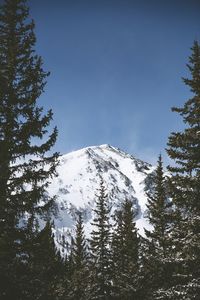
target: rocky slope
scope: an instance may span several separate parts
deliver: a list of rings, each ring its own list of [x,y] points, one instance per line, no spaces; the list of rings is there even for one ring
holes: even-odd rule
[[[84,219],[86,236],[88,236],[91,230],[91,222],[93,215],[94,202],[99,189],[100,175],[103,178],[108,195],[108,200],[112,209],[110,214],[127,198],[133,202],[135,213],[136,224],[141,235],[145,234],[143,228],[150,227],[145,219],[146,203],[146,198],[145,191],[154,168],[149,164],[137,159],[121,150],[108,145],[97,146],[89,147],[61,156],[60,161],[60,165],[58,168],[58,177],[54,179],[49,188],[50,195],[57,195],[57,214],[54,218],[56,239],[60,243],[62,234],[73,231],[76,217],[76,211],[82,211]]]

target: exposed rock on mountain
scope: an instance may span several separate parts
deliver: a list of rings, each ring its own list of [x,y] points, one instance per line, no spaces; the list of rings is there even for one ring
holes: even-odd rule
[[[111,208],[111,215],[116,208],[120,206],[123,201],[127,198],[132,201],[135,212],[135,218],[140,234],[144,234],[143,227],[150,227],[145,219],[146,203],[146,198],[145,191],[148,183],[148,189],[150,185],[148,178],[151,178],[151,174],[154,169],[151,165],[140,160],[120,150],[109,145],[95,146],[89,147],[61,156],[60,161],[60,165],[58,168],[58,177],[54,179],[49,188],[49,193],[53,195],[57,195],[57,215],[54,219],[57,240],[60,241],[62,232],[68,232],[73,231],[77,211],[82,211],[85,224],[85,229],[86,235],[89,235],[91,228],[90,222],[92,221],[94,202],[99,189],[100,177],[102,177],[106,187]]]

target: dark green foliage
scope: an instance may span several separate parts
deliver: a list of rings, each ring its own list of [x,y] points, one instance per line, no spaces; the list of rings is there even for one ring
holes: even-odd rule
[[[68,300],[73,299],[72,296],[73,296],[72,289],[72,279],[74,271],[74,265],[72,252],[73,244],[73,238],[71,239],[71,243],[69,246],[69,242],[65,243],[67,254],[65,253],[63,260],[62,271],[63,269],[62,275],[57,285],[56,290],[56,300]]]
[[[113,296],[117,299],[121,298],[122,290],[122,286],[121,288],[122,280],[122,274],[124,263],[123,246],[124,248],[123,233],[123,221],[122,210],[116,210],[115,213],[114,217],[115,223],[115,227],[114,231],[112,235],[112,241],[111,245],[112,255],[112,267],[113,287]]]
[[[160,154],[158,161],[158,164],[155,172],[154,181],[154,191],[147,194],[148,198],[148,202],[147,206],[148,210],[148,220],[152,227],[152,231],[146,230],[145,231],[147,239],[143,241],[143,275],[146,282],[146,286],[148,290],[149,298],[156,299],[155,295],[153,296],[154,292],[159,288],[169,286],[171,281],[171,261],[170,263],[172,252],[170,235],[172,226],[171,224],[172,214],[172,203],[168,199],[166,193],[165,177],[163,173],[163,169],[162,158]]]
[[[111,252],[110,247],[111,237],[109,219],[109,212],[110,212],[108,200],[103,182],[101,178],[99,194],[96,200],[96,206],[94,210],[95,216],[92,224],[94,228],[91,234],[90,247],[91,260],[90,265],[90,281],[88,295],[88,299],[110,299],[111,293]]]
[[[54,236],[52,233],[52,226],[50,222],[47,223],[43,230],[39,232],[35,235],[35,239],[31,238],[31,243],[30,241],[31,248],[28,252],[31,254],[29,258],[28,266],[29,272],[29,280],[28,285],[29,289],[28,292],[29,294],[26,299],[55,300],[57,293],[57,289],[62,278],[64,273],[64,266],[63,261],[55,245],[54,240]]]
[[[192,53],[189,59],[189,63],[187,66],[191,74],[191,79],[183,79],[185,84],[189,86],[193,96],[186,102],[182,108],[173,108],[173,111],[177,112],[182,116],[185,127],[182,132],[173,132],[169,138],[167,151],[170,158],[174,160],[174,164],[168,167],[171,173],[170,182],[171,196],[176,207],[176,213],[174,219],[173,241],[175,254],[175,258],[174,262],[175,266],[174,279],[175,284],[171,292],[175,295],[181,291],[182,295],[182,299],[198,299],[200,292],[200,287],[199,283],[200,279],[200,245],[199,241],[200,235],[200,183],[200,46],[196,40],[191,48]],[[175,299],[176,295],[170,298]]]
[[[47,114],[43,114],[43,108],[37,105],[37,100],[42,93],[45,85],[48,74],[43,70],[41,57],[37,56],[34,49],[35,42],[34,27],[34,23],[28,19],[29,13],[25,0],[6,0],[0,11],[0,184],[1,188],[0,199],[0,241],[1,245],[0,256],[0,272],[1,276],[0,295],[0,299],[22,299],[22,286],[17,287],[20,279],[24,279],[26,266],[30,253],[26,252],[26,233],[28,228],[37,215],[43,214],[49,208],[52,206],[53,199],[49,198],[45,192],[48,183],[48,179],[55,174],[56,163],[58,155],[57,153],[47,157],[45,152],[49,151],[56,141],[57,133],[56,127],[51,134],[47,137],[48,131],[47,129],[52,119],[52,110],[48,111]],[[46,135],[46,142],[41,141]]]
[[[110,213],[109,203],[102,178],[94,212],[93,229],[91,235],[89,257],[88,256],[81,215],[79,215],[76,226],[76,234],[71,244],[71,250],[64,262],[56,249],[52,232],[52,224],[48,221],[42,231],[37,220],[47,219],[53,208],[54,198],[50,198],[46,192],[50,180],[56,173],[58,154],[46,155],[55,143],[57,136],[56,127],[51,133],[47,132],[53,116],[51,109],[45,114],[42,106],[38,106],[38,99],[43,92],[49,73],[44,71],[41,57],[35,53],[35,45],[34,22],[29,19],[29,11],[25,0],[6,0],[0,11],[0,190],[0,300],[7,300],[82,300],[98,299],[107,300],[112,299],[137,300],[142,299],[153,300],[157,299],[184,300],[199,299],[200,291],[200,146],[200,45],[194,41],[188,67],[192,78],[183,79],[193,95],[181,108],[172,108],[182,116],[185,127],[181,132],[173,132],[169,137],[167,153],[174,162],[168,169],[171,174],[168,181],[170,202],[166,193],[166,181],[163,172],[162,160],[160,155],[155,175],[149,178],[149,188],[153,180],[152,190],[148,195],[148,218],[153,231],[146,230],[146,238],[139,238],[133,219],[134,215],[131,201],[125,201],[121,210],[116,212],[115,217],[116,224],[111,236]],[[142,169],[149,168],[143,165]]]
[[[115,215],[116,223],[116,227],[113,234],[112,243],[113,267],[113,289],[114,299],[138,299],[138,275],[139,267],[138,262],[139,260],[138,255],[139,239],[137,234],[137,230],[135,226],[134,220],[134,214],[131,201],[127,200],[122,204],[122,210],[116,211]]]
[[[149,222],[153,227],[152,231],[145,230],[146,235],[151,241],[154,245],[155,249],[164,260],[167,256],[169,246],[168,235],[171,229],[171,223],[170,221],[172,213],[171,207],[172,203],[167,199],[165,187],[165,178],[163,173],[162,158],[160,154],[158,161],[155,177],[155,189],[152,195],[147,193],[148,198],[148,202],[147,206],[148,210],[148,218]]]
[[[86,295],[88,280],[88,256],[86,242],[84,234],[82,215],[79,212],[76,227],[76,231],[74,240],[72,245],[71,254],[71,258],[73,262],[72,271],[72,273],[69,286],[68,298],[73,300],[80,299],[80,300],[87,299]]]
[[[174,160],[176,164],[175,166],[169,166],[169,170],[173,175],[171,182],[174,188],[173,192],[174,192],[173,198],[177,205],[178,205],[180,201],[180,206],[192,211],[199,212],[200,208],[199,193],[200,195],[200,169],[199,165],[200,155],[200,83],[200,48],[198,43],[194,42],[192,49],[192,54],[190,58],[188,67],[192,77],[191,79],[183,79],[186,85],[188,85],[194,94],[194,96],[186,102],[183,108],[173,108],[172,110],[179,113],[182,117],[185,124],[185,128],[182,132],[172,133],[169,138],[167,151],[170,158]]]

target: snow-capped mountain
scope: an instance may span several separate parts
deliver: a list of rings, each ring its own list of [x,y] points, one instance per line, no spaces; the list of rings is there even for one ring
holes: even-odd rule
[[[149,226],[145,218],[146,204],[146,198],[145,191],[147,178],[150,176],[154,169],[151,165],[135,158],[117,148],[107,145],[89,147],[64,155],[60,157],[60,164],[58,168],[58,177],[54,179],[49,188],[50,195],[57,195],[57,214],[54,218],[56,237],[58,241],[63,233],[73,231],[76,218],[77,211],[82,211],[84,219],[86,236],[88,236],[91,230],[91,224],[93,213],[94,202],[97,196],[100,182],[100,177],[102,177],[107,191],[109,203],[111,207],[111,214],[127,198],[133,202],[135,213],[136,224],[139,230],[140,234],[144,234],[143,227],[147,228]]]

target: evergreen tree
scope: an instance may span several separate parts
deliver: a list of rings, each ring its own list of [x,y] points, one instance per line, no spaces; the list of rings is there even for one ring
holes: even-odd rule
[[[0,256],[0,299],[22,299],[21,293],[23,294],[16,284],[23,276],[22,266],[28,257],[28,252],[25,256],[26,233],[27,227],[29,223],[29,219],[35,219],[35,216],[41,214],[52,205],[53,199],[49,198],[45,192],[48,183],[48,179],[55,174],[56,163],[58,155],[57,153],[47,156],[46,154],[56,142],[57,131],[56,127],[48,137],[48,126],[52,118],[52,110],[48,111],[45,115],[42,108],[37,105],[37,101],[44,89],[48,73],[43,70],[41,57],[36,55],[34,47],[36,39],[34,33],[34,22],[29,20],[29,12],[25,0],[6,0],[1,8],[0,15],[0,184],[1,188],[0,199],[0,241],[1,245]],[[40,141],[46,136],[46,142]],[[21,271],[16,273],[17,269]]]
[[[71,254],[73,262],[73,272],[71,277],[71,281],[69,289],[69,292],[66,299],[74,299],[74,300],[78,299],[82,300],[87,299],[86,297],[86,293],[88,281],[88,271],[87,260],[88,256],[86,242],[85,238],[83,225],[83,221],[81,213],[78,213],[78,217],[77,221],[76,226],[75,236],[72,248],[72,252]]]
[[[171,279],[171,266],[170,262],[172,253],[170,235],[171,231],[172,207],[172,203],[168,200],[166,192],[166,180],[163,171],[163,166],[161,154],[158,159],[158,164],[155,172],[154,183],[154,191],[151,193],[147,193],[148,199],[147,207],[148,209],[148,220],[152,227],[152,230],[145,230],[145,232],[147,239],[144,243],[145,249],[144,253],[145,253],[143,264],[144,268],[144,272],[146,272],[145,280],[148,287],[148,294],[150,291],[154,292],[158,289],[169,286]],[[149,298],[152,297],[152,299],[157,299],[154,293],[154,296],[148,296]]]
[[[176,212],[174,220],[173,241],[176,256],[174,262],[175,266],[174,275],[174,285],[168,292],[168,299],[199,299],[200,291],[200,238],[200,185],[200,46],[196,40],[191,48],[192,53],[189,59],[189,63],[187,66],[191,74],[191,79],[187,78],[183,79],[185,84],[189,87],[193,95],[184,105],[181,109],[174,107],[172,110],[180,114],[185,124],[184,129],[180,132],[174,132],[169,136],[167,153],[170,157],[175,163],[168,168],[171,173],[170,182],[170,188],[171,196],[176,207]]]
[[[29,258],[29,271],[31,271],[29,275],[29,299],[27,294],[26,299],[51,300],[56,299],[57,295],[57,288],[64,274],[64,265],[63,260],[60,255],[55,245],[54,238],[52,231],[52,224],[48,221],[45,226],[44,229],[35,234],[34,242],[31,235],[31,249],[29,249],[29,253],[31,254]]]
[[[100,299],[105,300],[110,299],[111,295],[111,252],[110,248],[111,236],[109,218],[109,212],[110,212],[107,194],[104,186],[102,178],[101,178],[99,194],[96,200],[96,206],[94,210],[95,216],[92,224],[94,228],[91,233],[90,247],[91,257],[90,275],[89,286],[89,292],[88,299]]]
[[[139,261],[138,254],[139,240],[134,220],[134,213],[131,201],[127,200],[122,204],[122,209],[116,212],[116,228],[113,234],[112,244],[113,264],[113,279],[114,299],[138,299],[138,281],[137,283],[139,267],[138,263]]]
[[[122,273],[123,275],[124,267],[124,251],[123,253],[124,247],[124,242],[123,221],[123,216],[122,209],[118,210],[116,210],[113,217],[114,217],[115,223],[114,230],[112,234],[111,250],[112,252],[112,270],[113,290],[113,298],[116,299],[120,299],[123,293],[123,290],[121,286],[123,282]]]
[[[57,286],[57,290],[56,292],[57,296],[56,300],[72,300],[74,295],[73,290],[74,290],[73,283],[73,276],[75,268],[74,265],[73,254],[74,240],[74,239],[71,235],[71,241],[69,242],[66,240],[64,235],[63,234],[62,248],[63,266],[63,273],[62,277]]]

